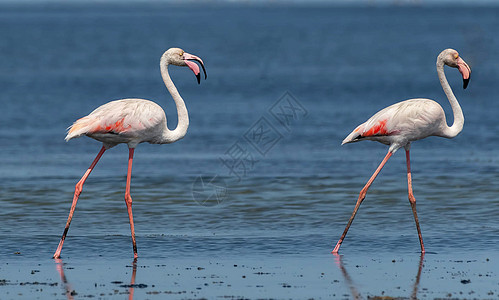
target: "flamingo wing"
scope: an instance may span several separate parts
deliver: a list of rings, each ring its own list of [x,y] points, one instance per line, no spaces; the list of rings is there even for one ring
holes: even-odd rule
[[[359,141],[366,138],[374,138],[382,136],[387,136],[393,134],[393,130],[390,125],[392,125],[390,121],[392,115],[390,107],[387,107],[374,115],[369,119],[365,122],[358,126],[343,140],[342,144],[354,142]]]

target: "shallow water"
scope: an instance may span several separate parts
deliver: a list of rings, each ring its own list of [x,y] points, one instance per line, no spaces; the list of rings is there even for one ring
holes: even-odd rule
[[[123,198],[128,154],[123,144],[106,152],[85,185],[63,251],[62,264],[51,260],[69,211],[74,186],[97,153],[101,145],[87,137],[64,143],[65,130],[72,122],[107,101],[125,97],[152,98],[166,108],[170,127],[176,123],[173,102],[165,92],[158,70],[159,57],[167,47],[177,46],[204,59],[209,77],[198,86],[189,70],[171,69],[172,76],[190,111],[190,127],[186,138],[172,145],[140,145],[135,153],[132,183],[135,227],[140,258],[136,264],[136,283],[148,286],[134,289],[137,298],[171,295],[180,298],[222,297],[271,298],[314,298],[382,296],[410,297],[419,265],[419,244],[406,192],[404,151],[396,153],[372,186],[341,249],[343,265],[329,253],[345,226],[359,191],[386,153],[385,146],[369,142],[340,146],[341,140],[357,125],[383,107],[407,98],[426,97],[438,100],[453,120],[434,70],[435,56],[448,46],[457,49],[474,70],[470,84],[463,92],[457,71],[445,70],[466,117],[464,131],[454,139],[429,138],[412,144],[413,181],[420,221],[427,252],[417,293],[421,297],[494,298],[498,292],[499,234],[497,132],[498,63],[492,57],[498,50],[496,7],[465,7],[458,13],[443,7],[350,7],[206,5],[201,7],[157,4],[123,5],[45,5],[15,6],[3,4],[0,11],[1,97],[3,116],[0,120],[0,209],[1,298],[66,296],[61,270],[77,296],[125,297],[133,269],[128,221]],[[265,141],[253,138],[261,127],[269,131]],[[278,112],[289,113],[286,120]],[[172,280],[162,281],[166,273]]]

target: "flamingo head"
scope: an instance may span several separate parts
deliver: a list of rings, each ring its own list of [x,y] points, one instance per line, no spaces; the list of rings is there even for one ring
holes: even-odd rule
[[[194,73],[196,77],[199,85],[200,81],[200,70],[199,66],[192,61],[197,61],[201,66],[203,70],[206,80],[207,76],[206,71],[202,59],[197,56],[190,54],[179,48],[169,48],[163,55],[166,59],[166,63],[178,66],[186,66],[190,68]]]
[[[456,50],[452,49],[447,49],[442,51],[438,57],[437,61],[440,60],[445,64],[451,67],[457,68],[461,74],[463,78],[463,87],[465,90],[468,85],[470,78],[471,70],[467,63],[461,58]]]

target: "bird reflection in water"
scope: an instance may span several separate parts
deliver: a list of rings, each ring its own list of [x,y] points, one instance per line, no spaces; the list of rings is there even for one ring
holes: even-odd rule
[[[344,265],[342,260],[342,256],[334,253],[335,259],[335,263],[339,268],[345,280],[348,285],[353,299],[358,300],[363,298],[357,289],[352,279],[348,273]],[[419,287],[420,279],[423,266],[424,262],[424,253],[421,253],[420,260],[419,259],[418,269],[414,283],[412,288],[412,292],[409,299],[414,300],[418,300],[417,295]],[[375,300],[388,299],[408,299],[404,297],[375,296],[367,298]]]
[[[132,266],[132,276],[130,281],[129,290],[129,298],[127,299],[131,300],[133,299],[135,283],[137,268],[137,260],[136,257],[133,261]]]
[[[70,300],[74,299],[73,297],[76,293],[72,288],[65,275],[64,270],[64,264],[61,259],[57,258],[55,259],[57,272],[59,273],[61,280],[61,282],[65,290],[65,293],[68,300],[70,299]]]
[[[73,297],[78,294],[76,292],[72,287],[67,278],[64,272],[64,264],[60,258],[55,259],[57,272],[59,273],[61,280],[62,285],[64,288],[67,300],[71,300],[75,298]],[[130,284],[126,285],[126,284],[120,286],[128,288],[128,296],[129,294],[128,300],[132,300],[134,295],[134,287],[147,287],[147,285],[139,284],[140,285],[135,284],[137,269],[137,259],[134,259],[132,263],[132,274]]]

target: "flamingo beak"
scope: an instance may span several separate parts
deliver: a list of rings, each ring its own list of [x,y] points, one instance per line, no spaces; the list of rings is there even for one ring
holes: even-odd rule
[[[470,79],[471,69],[463,59],[459,57],[457,63],[457,67],[460,73],[462,74],[463,78],[463,88],[466,89],[468,85]]]
[[[194,55],[188,53],[184,53],[182,57],[187,66],[193,71],[196,76],[199,85],[200,81],[200,70],[197,64],[191,61],[197,61],[201,66],[203,70],[205,77],[206,80],[207,76],[203,61],[198,57]]]

